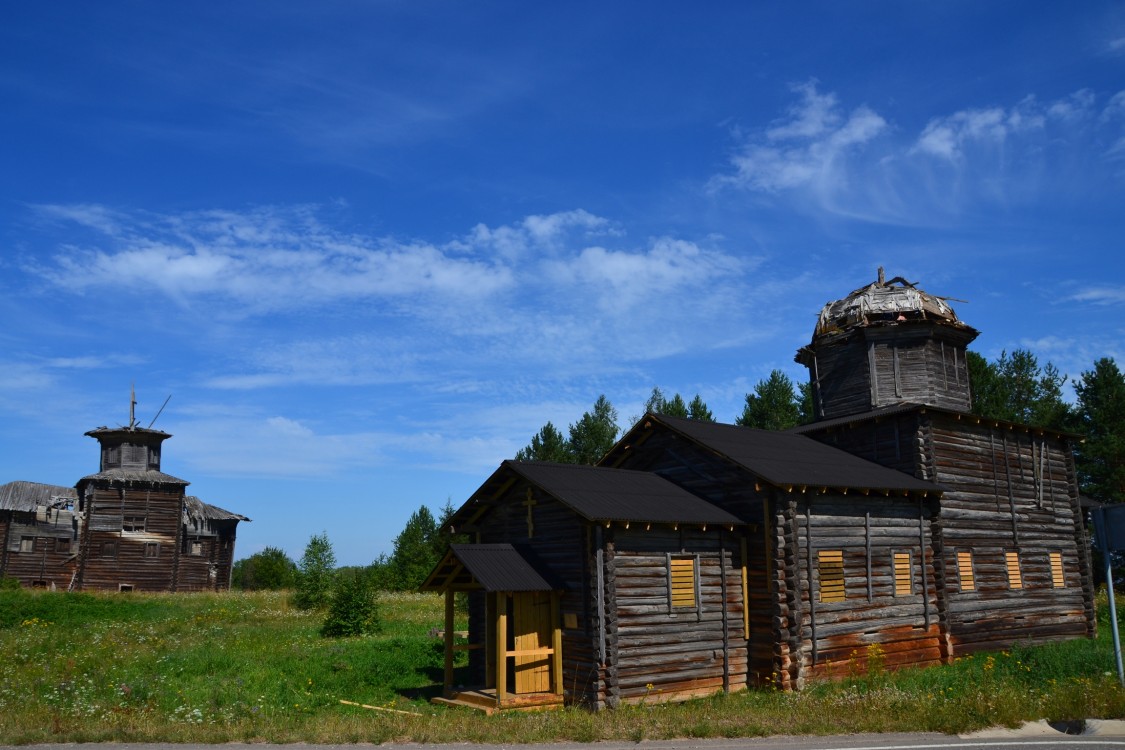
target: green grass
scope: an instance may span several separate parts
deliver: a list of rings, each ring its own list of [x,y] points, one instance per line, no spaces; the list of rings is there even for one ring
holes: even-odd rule
[[[442,599],[422,594],[383,594],[379,603],[384,626],[378,635],[334,640],[317,636],[323,615],[291,609],[286,593],[155,595],[125,594],[67,594],[0,590],[0,744],[109,741],[154,742],[488,742],[527,742],[665,739],[675,737],[750,737],[781,733],[808,734],[929,730],[952,733],[1037,719],[1125,718],[1125,692],[1116,682],[1104,596],[1100,601],[1100,638],[1096,641],[1082,640],[971,657],[941,668],[885,673],[876,666],[841,682],[816,683],[798,694],[754,690],[678,704],[632,706],[595,715],[581,709],[486,716],[468,710],[435,706],[427,700],[440,691],[442,653],[429,631],[443,625]],[[339,704],[341,699],[408,712],[371,711]]]

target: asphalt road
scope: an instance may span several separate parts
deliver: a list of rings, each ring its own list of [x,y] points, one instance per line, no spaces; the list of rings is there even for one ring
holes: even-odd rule
[[[1067,734],[1042,722],[1033,723],[1016,730],[997,729],[961,736],[927,733],[848,735],[823,737],[797,737],[781,736],[765,738],[649,741],[640,742],[556,743],[548,745],[528,745],[499,743],[487,745],[460,744],[350,745],[269,745],[270,750],[360,750],[377,747],[381,750],[912,750],[950,748],[965,750],[983,750],[997,748],[1032,748],[1042,750],[1125,748],[1125,721],[1107,721],[1089,720],[1083,727],[1068,727],[1083,734]],[[231,743],[220,746],[212,745],[131,743],[99,743],[80,747],[92,750],[244,750],[263,750],[263,745]],[[74,750],[80,746],[72,744],[18,746],[18,750]],[[0,750],[12,747],[0,745]]]

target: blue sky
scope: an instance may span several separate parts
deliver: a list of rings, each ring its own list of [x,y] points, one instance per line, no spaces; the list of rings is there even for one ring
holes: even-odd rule
[[[18,479],[68,485],[97,470],[96,444],[84,431],[126,422],[132,382],[142,426],[173,396],[154,426],[170,433],[163,466],[203,499],[254,519],[240,528],[238,557],[274,544],[299,557],[310,534],[327,531],[342,564],[364,564],[386,551],[413,509],[460,503],[549,419],[563,430],[605,393],[627,427],[653,387],[703,397],[721,421],[734,421],[748,392],[775,367],[804,380],[792,356],[808,340],[821,305],[871,281],[879,265],[955,302],[960,317],[983,332],[973,348],[988,357],[1022,346],[1075,377],[1103,355],[1125,361],[1125,5],[1118,3],[702,3],[290,2],[231,3],[23,3],[6,8],[0,39],[0,483]]]

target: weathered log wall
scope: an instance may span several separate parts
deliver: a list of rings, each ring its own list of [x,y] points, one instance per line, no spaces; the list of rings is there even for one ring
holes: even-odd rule
[[[1094,634],[1096,623],[1093,607],[1093,585],[1071,447],[1063,435],[937,409],[917,409],[902,414],[852,423],[806,434],[877,463],[910,472],[945,488],[933,533],[940,558],[934,568],[954,655],[1004,648],[1017,642],[1036,643]],[[886,450],[886,440],[879,437],[893,421],[900,436],[910,434],[908,462]],[[1061,586],[1057,586],[1050,560],[1055,553],[1061,563]],[[961,584],[961,561],[973,578],[971,589]],[[1008,553],[1014,553],[1018,574],[1009,576]]]
[[[943,408],[967,410],[970,405],[968,370],[965,352],[966,338],[963,333],[929,325],[877,326],[824,336],[798,355],[798,359],[809,367],[818,417],[827,418],[863,413],[873,408],[904,402],[932,405]]]
[[[74,562],[77,554],[75,514],[69,510],[42,507],[34,511],[12,511],[0,513],[0,539],[4,545],[0,565],[0,577],[14,578],[31,587],[66,590],[74,571]]]
[[[948,489],[943,498],[940,522],[949,590],[950,632],[958,654],[1008,647],[1016,642],[1035,643],[1094,634],[1093,585],[1070,447],[1066,440],[1050,433],[937,412],[931,414],[929,424],[937,482]],[[958,552],[969,552],[974,580],[972,590],[962,589],[958,566]],[[1016,582],[1009,575],[1006,553],[1015,553],[1020,568]],[[1050,559],[1053,552],[1061,562],[1061,581],[1053,578]]]
[[[785,530],[786,555],[779,557],[778,583],[789,593],[783,620],[788,634],[788,654],[781,673],[782,687],[800,688],[809,678],[866,670],[870,662],[888,668],[942,663],[948,656],[943,644],[941,602],[936,583],[936,549],[931,527],[932,508],[912,499],[877,497],[860,498],[831,494],[788,495],[779,493],[777,525]],[[841,601],[823,601],[818,554],[822,551],[839,551],[843,559],[844,593]],[[909,593],[896,590],[895,552],[909,556]]]
[[[738,539],[722,529],[652,528],[645,530],[614,528],[607,542],[607,579],[611,581],[605,603],[611,625],[606,632],[611,694],[619,702],[670,700],[745,687],[747,670],[746,643],[743,633],[743,605]],[[669,563],[670,552],[693,559],[698,580],[694,607],[677,607],[672,605]]]
[[[102,484],[88,486],[84,495],[85,527],[82,535],[77,586],[83,589],[137,591],[175,591],[174,574],[179,556],[184,494],[182,486],[143,488]]]

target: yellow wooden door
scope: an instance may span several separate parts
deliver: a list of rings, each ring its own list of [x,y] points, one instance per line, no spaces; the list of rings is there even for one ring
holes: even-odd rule
[[[524,652],[550,649],[552,641],[551,605],[549,592],[522,592],[513,595],[513,614],[514,650],[518,653],[514,657],[515,693],[550,692],[550,655],[546,653],[520,655]]]

